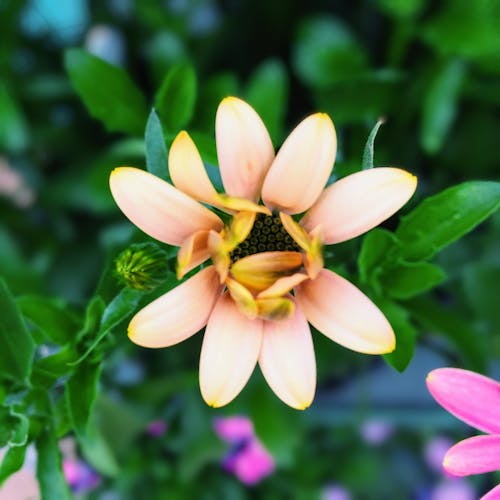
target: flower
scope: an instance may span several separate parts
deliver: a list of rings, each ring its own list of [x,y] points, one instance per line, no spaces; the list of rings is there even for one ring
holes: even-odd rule
[[[101,480],[100,476],[86,463],[80,460],[65,458],[62,463],[63,472],[66,480],[73,493],[81,493],[88,492],[96,488],[100,484]]]
[[[247,103],[229,96],[221,102],[216,115],[216,143],[221,175],[226,194],[217,193],[209,179],[196,146],[185,130],[179,133],[171,146],[168,164],[172,185],[140,169],[125,167],[114,169],[110,178],[111,191],[122,212],[139,228],[157,240],[180,247],[177,260],[178,279],[210,258],[212,263],[137,313],[130,323],[128,333],[131,340],[141,346],[155,348],[170,346],[184,340],[206,326],[200,359],[200,384],[202,396],[209,405],[217,407],[227,404],[242,390],[258,362],[269,385],[286,404],[299,409],[307,408],[314,398],[316,379],[314,348],[308,323],[341,345],[359,352],[375,354],[390,352],[395,348],[395,338],[391,326],[377,307],[359,290],[339,275],[323,267],[322,246],[349,240],[372,228],[396,212],[412,195],[416,187],[416,177],[398,168],[376,168],[355,173],[340,180],[325,189],[336,155],[336,133],[332,122],[326,114],[318,113],[305,118],[290,135],[276,155],[266,128],[257,114]],[[226,223],[204,205],[212,205],[232,218]],[[304,216],[297,222],[294,217],[304,212]]]
[[[440,368],[430,372],[427,378],[427,385],[430,392],[436,401],[448,411],[466,423],[488,434],[472,437],[459,442],[448,450],[443,461],[443,467],[449,473],[455,476],[464,476],[494,471],[500,469],[500,383],[492,379],[467,370],[452,368]],[[500,485],[481,498],[491,500],[500,498]]]
[[[383,420],[374,419],[370,419],[363,422],[360,428],[360,432],[361,436],[366,443],[374,446],[383,444],[385,442],[390,438],[394,431],[394,427],[390,423]]]
[[[273,473],[275,469],[275,462],[273,457],[262,444],[255,434],[251,420],[244,416],[234,416],[222,418],[220,417],[214,420],[214,428],[221,439],[231,444],[231,448],[229,452],[225,457],[222,464],[225,470],[233,474],[243,483],[247,485],[255,485],[263,479]]]

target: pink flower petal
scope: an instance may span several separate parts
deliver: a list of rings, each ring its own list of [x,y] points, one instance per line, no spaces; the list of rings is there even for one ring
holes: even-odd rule
[[[228,97],[221,102],[217,111],[216,120],[216,142],[220,170],[225,192],[231,196],[245,198],[254,201],[258,200],[264,178],[274,158],[274,150],[271,140],[263,122],[254,110],[246,102],[234,97]]]
[[[480,500],[500,500],[500,484],[498,485],[483,496],[482,496]]]
[[[255,485],[274,472],[275,466],[275,462],[273,457],[256,438],[250,440],[247,446],[235,458],[233,471],[237,478],[243,483],[247,485]]]
[[[443,461],[443,466],[448,473],[458,476],[464,476],[500,470],[500,435],[483,435],[474,437],[461,441],[455,445],[447,452]],[[483,403],[489,404],[484,401]]]
[[[252,421],[247,417],[239,415],[228,417],[219,417],[214,420],[214,428],[220,438],[229,443],[237,443],[254,437],[254,429]]]
[[[206,203],[213,204],[217,194],[206,172],[203,162],[196,146],[187,132],[181,131],[174,140],[170,148],[168,161],[169,171],[173,184],[180,190],[195,199]]]
[[[326,114],[318,113],[306,118],[294,129],[279,151],[265,179],[262,191],[262,198],[268,207],[282,211],[288,214],[301,213],[310,207],[317,199],[325,186],[334,164],[336,152],[336,135],[332,121]]]
[[[369,354],[380,354],[390,352],[395,349],[395,337],[392,329],[388,321],[378,308],[358,289],[345,279],[329,270],[323,269],[314,280],[305,281],[295,289],[297,301],[310,323],[329,338],[343,346],[356,351]]]
[[[157,348],[171,346],[188,338],[200,330],[206,323],[221,289],[218,275],[213,266],[209,266],[175,288],[151,303],[136,314],[132,319],[129,326],[128,335],[133,342],[144,347]]]
[[[124,214],[138,227],[147,234],[158,240],[168,244],[179,246],[192,234],[201,230],[220,230],[223,224],[219,217],[184,193],[178,190],[166,182],[145,171],[130,167],[120,167],[112,171],[110,178],[110,186],[112,194],[117,204]]]
[[[259,359],[259,364],[263,374],[272,389],[280,399],[293,408],[304,409],[310,406],[314,397],[316,385],[316,368],[314,348],[309,327],[306,320],[299,307],[295,307],[294,315],[288,320],[264,322],[264,333],[261,352]]]
[[[262,341],[262,321],[249,319],[240,312],[229,293],[225,293],[218,301],[211,315],[207,325],[203,341],[200,359],[200,387],[202,395],[207,404],[214,407],[220,407],[232,401],[244,387],[251,375],[256,364]]]
[[[417,183],[416,177],[401,169],[385,167],[381,167],[358,172],[337,181],[326,189],[300,222],[308,233],[320,225],[324,244],[338,243],[355,237],[373,228],[391,216],[407,202],[415,191]]]
[[[427,385],[429,390],[438,403],[451,413],[468,424],[482,431],[490,433],[500,433],[500,383],[492,379],[467,370],[452,368],[440,368],[430,372],[427,378]]]

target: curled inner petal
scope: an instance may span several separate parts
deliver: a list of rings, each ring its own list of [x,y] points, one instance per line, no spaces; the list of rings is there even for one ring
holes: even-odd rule
[[[235,279],[251,290],[258,292],[270,287],[277,279],[291,274],[297,271],[302,265],[302,257],[300,253],[296,252],[262,252],[244,257],[233,264],[231,268],[231,273]]]
[[[180,279],[187,273],[202,263],[210,257],[210,252],[208,248],[208,241],[209,231],[204,230],[194,233],[182,243],[177,256],[177,278]]]

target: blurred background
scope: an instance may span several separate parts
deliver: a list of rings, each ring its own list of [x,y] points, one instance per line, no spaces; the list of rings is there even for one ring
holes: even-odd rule
[[[341,177],[359,169],[366,138],[379,117],[386,118],[375,143],[375,165],[401,166],[420,177],[416,196],[402,212],[407,212],[423,198],[467,180],[500,180],[499,140],[500,122],[500,2],[496,0],[370,0],[361,1],[139,0],[0,0],[0,273],[21,308],[36,295],[62,331],[81,327],[87,305],[97,290],[111,298],[120,288],[115,279],[103,285],[102,271],[131,243],[148,241],[118,210],[107,188],[109,172],[118,165],[145,166],[144,132],[150,108],[155,106],[162,123],[167,147],[181,127],[190,131],[208,165],[215,165],[214,122],[218,102],[227,95],[236,95],[249,101],[265,120],[276,147],[307,113],[326,111],[336,124],[339,147],[334,175]],[[410,319],[404,326],[417,341],[414,356],[401,374],[379,357],[363,356],[343,348],[314,332],[318,371],[318,394],[312,407],[301,413],[284,406],[265,385],[259,370],[235,402],[217,411],[205,406],[198,392],[197,373],[201,334],[169,349],[147,350],[131,344],[126,336],[126,319],[115,327],[100,346],[102,365],[93,426],[98,439],[83,446],[67,436],[71,428],[59,414],[56,424],[66,478],[76,497],[94,499],[368,499],[465,500],[477,498],[500,480],[499,474],[457,480],[444,476],[440,464],[447,447],[475,432],[439,408],[426,391],[425,378],[429,370],[443,365],[468,368],[500,379],[500,218],[497,213],[434,258],[447,278],[425,294],[395,297]],[[121,116],[91,104],[82,72],[81,52],[67,52],[77,46],[130,75]],[[336,247],[334,264],[359,285],[356,262],[362,237]],[[174,285],[174,249],[165,247],[170,262],[165,284],[140,300],[145,303]],[[1,500],[24,498],[8,481],[0,491]],[[56,351],[50,342],[37,348],[40,359]],[[27,457],[22,473],[31,474],[37,457]],[[107,80],[91,81],[96,95]],[[389,230],[397,227],[398,215],[384,224]],[[56,395],[64,384],[64,377],[53,381]]]

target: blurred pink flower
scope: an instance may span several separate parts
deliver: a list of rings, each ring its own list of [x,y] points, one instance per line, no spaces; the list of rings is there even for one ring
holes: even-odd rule
[[[254,433],[253,424],[247,417],[241,416],[234,416],[225,418],[216,418],[214,422],[214,429],[221,439],[231,444],[231,449],[223,460],[222,464],[224,469],[233,474],[243,483],[247,485],[255,485],[266,477],[273,473],[275,469],[275,462],[273,457],[266,449]]]
[[[251,438],[255,436],[252,422],[249,418],[237,415],[236,416],[226,417],[223,418],[219,417],[214,420],[214,428],[221,439],[230,443],[235,443]]]
[[[147,434],[148,434],[153,437],[159,437],[163,435],[166,431],[167,429],[167,424],[165,421],[161,420],[156,420],[152,421],[147,425],[146,430]]]
[[[500,383],[494,380],[467,370],[451,368],[443,368],[431,371],[427,378],[427,385],[429,390],[438,403],[455,416],[472,426],[488,434],[466,439],[458,443],[448,450],[443,461],[444,469],[451,474],[457,476],[464,476],[494,471],[500,469]],[[498,486],[482,499],[500,499],[500,491]]]
[[[64,458],[62,465],[64,475],[69,486],[74,493],[81,493],[90,491],[99,485],[102,480],[95,470],[91,468],[88,464],[80,460],[70,459]]]

